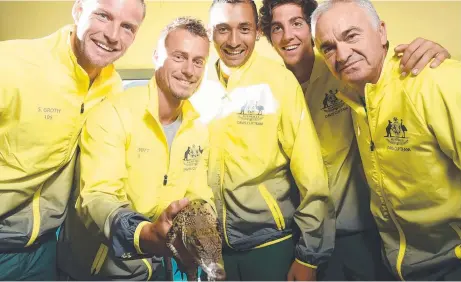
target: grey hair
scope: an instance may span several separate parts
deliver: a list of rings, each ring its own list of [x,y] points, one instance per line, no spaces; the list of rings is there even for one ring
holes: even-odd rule
[[[316,26],[317,22],[321,15],[330,10],[335,4],[342,3],[354,3],[366,11],[369,16],[371,23],[374,28],[378,29],[381,21],[372,3],[368,0],[326,0],[319,3],[318,7],[316,8],[311,17],[311,30],[312,36],[315,40]]]

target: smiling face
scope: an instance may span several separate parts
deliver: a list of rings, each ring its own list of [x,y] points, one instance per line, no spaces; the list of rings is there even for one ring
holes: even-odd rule
[[[372,20],[367,11],[354,3],[338,3],[319,17],[316,27],[316,37],[315,42],[325,59],[330,70],[336,77],[350,85],[361,87],[368,83],[376,83],[379,78],[384,60],[387,51],[385,46],[387,42],[386,32],[384,23],[381,22],[376,26],[372,24]]]
[[[211,10],[211,23],[213,27],[213,40],[217,53],[224,64],[229,67],[240,67],[249,59],[255,47],[257,36],[257,25],[255,18],[253,7],[250,2],[244,2],[240,3],[216,3]]]
[[[304,63],[308,58],[314,56],[310,28],[304,16],[301,6],[293,3],[282,4],[272,9],[272,18],[270,34],[273,47],[282,58],[284,62],[287,66],[295,66],[298,64]]]
[[[76,35],[73,42],[74,52],[80,65],[85,69],[90,68],[102,68],[112,63],[122,56],[131,45],[142,22],[144,15],[144,7],[140,0],[80,0],[75,3],[73,12],[76,26]]]
[[[169,94],[173,97],[180,100],[187,100],[197,90],[203,77],[205,67],[209,52],[209,44],[208,39],[191,33],[185,29],[179,28],[170,32],[165,39],[165,43],[164,50],[158,50],[157,57],[157,64],[158,68],[156,74],[158,84],[162,91]]]

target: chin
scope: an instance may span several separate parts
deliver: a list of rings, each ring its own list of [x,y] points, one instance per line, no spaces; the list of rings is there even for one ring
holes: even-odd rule
[[[90,59],[91,64],[94,66],[101,68],[105,67],[111,64],[117,60],[120,56],[114,56],[116,57],[110,56],[103,56],[105,57],[97,56],[92,56],[94,57],[89,57]]]
[[[229,67],[238,67],[242,65],[243,65],[243,61],[237,61],[227,60],[223,60],[225,65]]]
[[[190,98],[193,94],[194,93],[188,93],[190,92],[184,93],[186,92],[181,92],[179,93],[174,93],[173,96],[175,98],[178,100],[186,100]]]

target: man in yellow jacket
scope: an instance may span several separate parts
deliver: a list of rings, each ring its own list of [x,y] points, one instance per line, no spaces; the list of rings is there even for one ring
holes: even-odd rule
[[[165,28],[161,36],[155,56],[156,70],[148,85],[130,88],[121,95],[106,101],[90,114],[83,130],[80,144],[81,150],[81,190],[74,209],[70,211],[64,230],[66,239],[59,256],[60,268],[72,278],[80,280],[109,279],[138,280],[165,280],[160,256],[172,255],[166,248],[166,233],[169,229],[173,216],[170,209],[165,215],[164,210],[173,202],[181,200],[175,204],[183,208],[187,203],[187,199],[205,199],[214,210],[213,193],[207,183],[208,127],[197,120],[199,116],[188,100],[201,83],[209,51],[209,41],[206,30],[199,20],[187,18],[178,18]],[[158,224],[166,219],[170,224],[159,231]]]
[[[310,18],[318,3],[314,0],[265,0],[260,10],[261,29],[268,40],[284,61],[287,68],[292,71],[301,85],[322,147],[322,154],[329,178],[329,184],[336,211],[336,232],[335,249],[328,263],[318,268],[318,280],[375,280],[392,279],[381,260],[381,240],[371,213],[369,201],[370,195],[362,169],[359,152],[353,130],[350,108],[335,96],[341,82],[332,75],[317,49],[314,49],[310,28]],[[405,72],[415,69],[422,69],[435,54],[435,66],[450,56],[439,44],[419,38],[408,45],[402,45],[405,51],[400,62],[407,64]],[[419,52],[412,52],[415,48]],[[402,51],[400,47],[397,51]]]
[[[254,2],[248,0],[236,1],[215,0],[210,11],[210,21],[213,31],[213,41],[219,57],[214,69],[210,70],[220,85],[210,96],[220,96],[218,105],[210,105],[211,99],[203,99],[208,107],[216,107],[219,113],[210,123],[210,143],[209,182],[214,192],[218,213],[222,222],[225,243],[223,254],[227,280],[307,280],[315,277],[315,269],[318,264],[326,260],[333,249],[334,235],[334,210],[329,193],[327,178],[315,129],[305,103],[302,90],[292,73],[278,63],[259,56],[254,50],[257,37],[257,10]],[[294,229],[299,229],[300,233],[293,237]]]
[[[13,40],[0,43],[0,251],[0,280],[54,280],[56,276],[56,230],[66,217],[66,208],[70,193],[76,156],[77,141],[84,122],[90,109],[106,97],[121,90],[121,80],[112,63],[124,54],[135,38],[138,29],[144,17],[145,9],[143,1],[139,0],[120,1],[116,0],[78,0],[72,10],[75,25],[67,26],[44,38],[28,40]]]
[[[458,81],[461,77],[461,62],[449,60],[436,69],[425,69],[417,76],[402,77],[399,70],[400,60],[392,55],[387,39],[385,25],[379,18],[371,3],[366,0],[346,1],[326,1],[321,3],[312,16],[312,30],[316,45],[325,58],[330,71],[348,86],[339,95],[352,109],[354,128],[368,183],[371,189],[371,210],[376,221],[383,243],[388,265],[396,278],[410,280],[461,280],[461,274],[461,130],[461,85]]]

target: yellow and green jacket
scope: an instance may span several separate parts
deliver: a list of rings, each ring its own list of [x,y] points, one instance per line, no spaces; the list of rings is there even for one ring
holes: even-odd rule
[[[107,100],[91,113],[83,130],[80,143],[81,151],[81,160],[80,195],[76,202],[75,209],[70,211],[64,230],[67,244],[63,243],[59,259],[61,267],[75,279],[91,280],[96,279],[152,279],[159,273],[155,271],[160,264],[160,259],[144,255],[145,259],[135,259],[143,254],[139,244],[139,235],[143,226],[150,221],[155,221],[171,202],[186,197],[191,200],[199,198],[205,200],[214,206],[213,193],[207,183],[207,159],[209,148],[208,128],[198,120],[199,116],[188,100],[183,102],[182,111],[182,122],[175,136],[170,150],[161,124],[159,120],[157,87],[154,78],[147,85],[128,89],[121,95]],[[141,214],[147,219],[133,227],[127,222],[127,228],[134,228],[133,249],[137,252],[123,254],[121,258],[116,258],[112,249],[113,222],[117,215],[128,210]]]
[[[233,71],[227,83],[221,80],[223,95],[217,116],[210,123],[210,144],[209,183],[214,192],[219,216],[222,221],[225,240],[228,247],[238,250],[245,250],[267,246],[292,237],[292,224],[296,224],[301,230],[301,235],[295,251],[297,261],[307,266],[314,267],[327,259],[333,249],[335,232],[334,209],[328,188],[328,183],[319,143],[301,88],[293,74],[281,65],[253,53],[246,63]],[[215,75],[220,73],[217,62]]]
[[[70,37],[73,26],[67,26],[44,38],[29,40],[16,40],[0,42],[0,227],[0,252],[28,247],[40,242],[42,236],[55,232],[57,227],[61,225],[66,215],[66,208],[70,193],[74,171],[77,143],[81,129],[90,109],[106,97],[122,90],[122,81],[112,65],[104,68],[91,86],[87,73],[79,66],[71,48]]]
[[[320,142],[324,162],[328,175],[330,189],[336,212],[336,235],[345,235],[370,229],[376,227],[370,211],[370,192],[364,176],[358,148],[353,129],[350,107],[335,96],[341,88],[341,82],[333,76],[319,52],[315,49],[315,59],[310,80],[302,84],[306,99]]]
[[[436,69],[426,68],[416,77],[411,76],[401,79],[399,69],[399,58],[394,58],[389,50],[379,80],[376,84],[367,84],[365,88],[365,107],[359,98],[340,93],[339,97],[345,100],[352,108],[355,131],[367,179],[371,189],[371,209],[378,226],[388,261],[397,278],[410,280],[423,280],[431,274],[438,272],[442,273],[449,268],[461,267],[461,94],[461,63],[450,59]]]

